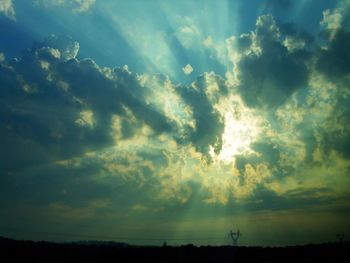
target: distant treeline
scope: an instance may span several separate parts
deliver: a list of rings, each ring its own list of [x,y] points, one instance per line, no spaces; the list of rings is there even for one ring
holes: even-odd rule
[[[164,263],[173,262],[198,262],[202,263],[209,262],[348,262],[350,253],[350,242],[317,244],[313,244],[301,246],[295,246],[275,248],[251,247],[240,247],[222,246],[218,247],[206,246],[197,247],[193,245],[189,245],[174,247],[169,246],[155,247],[130,246],[124,243],[106,242],[100,242],[54,243],[47,242],[19,241],[0,237],[0,260],[3,262],[14,262],[18,260],[21,262],[63,262],[75,260],[86,262],[160,262]]]

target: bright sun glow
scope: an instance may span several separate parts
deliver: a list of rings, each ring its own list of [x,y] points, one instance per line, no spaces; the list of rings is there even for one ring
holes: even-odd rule
[[[225,127],[224,132],[222,135],[222,147],[220,152],[216,155],[212,147],[210,152],[211,156],[214,160],[223,162],[226,164],[235,163],[235,155],[243,155],[252,154],[256,153],[250,147],[253,142],[257,140],[262,131],[262,122],[261,118],[257,117],[252,111],[244,106],[240,102],[236,102],[232,103],[224,103],[230,107],[223,106],[223,108],[226,108],[226,112],[223,114],[224,118]]]

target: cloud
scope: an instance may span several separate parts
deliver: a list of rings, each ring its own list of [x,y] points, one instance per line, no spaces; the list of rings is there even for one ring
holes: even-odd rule
[[[164,74],[137,74],[130,71],[127,66],[120,68],[102,67],[90,58],[79,59],[79,43],[68,37],[52,35],[25,51],[19,59],[6,60],[5,55],[0,56],[1,117],[0,136],[1,148],[0,155],[6,176],[1,179],[3,194],[10,193],[17,181],[20,186],[17,199],[26,198],[27,202],[39,202],[40,181],[45,181],[48,190],[40,190],[48,199],[42,201],[52,213],[67,218],[71,213],[81,220],[97,216],[94,209],[105,209],[94,205],[94,200],[113,200],[107,206],[130,212],[162,211],[167,214],[173,208],[185,207],[195,201],[205,208],[216,204],[239,207],[246,205],[248,210],[279,209],[285,205],[289,208],[298,206],[297,194],[311,205],[321,196],[328,202],[348,197],[346,174],[349,154],[349,92],[345,83],[348,78],[345,46],[349,32],[339,27],[334,37],[324,39],[323,48],[318,48],[312,37],[291,25],[278,26],[271,14],[258,17],[255,30],[226,40],[233,68],[227,76],[223,77],[212,72],[205,72],[190,84],[176,83]],[[25,187],[33,181],[37,194]],[[275,204],[268,204],[273,199]],[[312,42],[316,47],[310,48]]]
[[[74,13],[79,13],[86,12],[95,4],[96,0],[39,0],[39,2],[43,4],[45,7],[56,6],[61,6],[69,9]]]
[[[299,191],[302,187],[302,191],[313,191],[313,189],[323,189],[322,193],[318,193],[312,198],[327,197],[341,197],[349,195],[349,190],[344,186],[349,184],[349,180],[346,175],[349,165],[349,160],[344,158],[335,151],[331,151],[330,156],[323,156],[321,164],[310,165],[310,166],[302,170],[298,169],[293,176],[289,176],[280,180],[274,181],[268,184],[268,188],[273,189],[276,194],[283,196],[285,192]],[[329,175],[335,174],[337,175],[334,179]],[[302,182],[302,185],[299,183]]]
[[[278,179],[283,176],[292,177],[302,167],[310,169],[307,162],[322,161],[326,143],[334,151],[336,144],[333,139],[326,142],[325,132],[328,128],[316,128],[323,134],[313,146],[308,136],[316,136],[313,129],[300,133],[300,124],[307,128],[307,116],[313,116],[316,123],[323,123],[338,105],[331,104],[328,97],[338,97],[337,93],[332,94],[332,85],[318,83],[314,76],[321,73],[309,72],[311,79],[305,84],[311,88],[298,88],[289,95],[277,109],[272,108],[248,107],[240,86],[231,86],[228,81],[213,73],[205,73],[189,85],[178,85],[173,83],[165,75],[137,75],[124,68],[102,68],[90,59],[76,59],[80,44],[67,37],[51,36],[42,42],[36,44],[18,60],[1,61],[2,98],[6,101],[1,109],[6,118],[0,132],[5,147],[1,154],[6,161],[6,168],[9,173],[44,163],[57,163],[58,170],[76,167],[94,167],[88,175],[108,189],[111,179],[118,185],[126,184],[129,190],[139,191],[147,201],[144,205],[148,207],[151,200],[157,200],[158,204],[190,202],[197,190],[202,201],[206,203],[246,202],[264,188],[275,192],[283,182]],[[264,33],[260,32],[260,38],[267,37],[255,49],[262,57],[269,44],[278,40],[278,29],[271,17],[258,20],[257,24]],[[255,40],[249,35],[242,35],[239,44],[242,58],[237,65],[237,71],[242,70],[241,60],[247,60]],[[294,56],[295,50],[288,50],[280,40],[277,45],[284,56]],[[299,100],[302,93],[308,94],[310,103],[302,107]],[[313,103],[312,98],[320,103],[318,111]],[[332,119],[343,128],[345,124],[336,119]],[[331,107],[328,113],[322,103]],[[273,187],[268,183],[272,180],[276,180]],[[316,87],[331,87],[324,90]]]
[[[59,50],[59,54],[53,54],[56,58],[60,58],[64,60],[65,61],[76,58],[77,55],[79,51],[79,43],[75,41],[73,41],[71,37],[67,36],[61,36],[51,35],[42,42],[37,45],[40,46],[44,48],[47,47],[51,50],[52,53],[53,49],[58,50]]]
[[[350,12],[350,5],[348,1],[341,1],[337,8],[333,10],[328,10],[324,13],[324,17],[322,23],[326,28],[325,35],[325,43],[321,49],[315,54],[316,62],[315,68],[319,74],[317,85],[322,87],[323,92],[319,95],[321,100],[326,107],[323,114],[326,112],[328,117],[323,123],[322,127],[325,131],[321,134],[324,149],[328,154],[335,149],[340,153],[348,157],[350,154],[348,150],[349,143],[349,135],[350,129],[349,124],[349,91],[348,86],[350,67],[349,58],[350,60],[350,54],[347,47],[350,42],[350,36],[348,20]]]
[[[95,122],[94,118],[93,117],[93,113],[94,112],[86,110],[88,111],[81,111],[79,115],[79,118],[74,122],[78,125],[83,126],[93,127]]]
[[[186,65],[186,66],[182,68],[182,69],[184,73],[184,74],[189,75],[193,72],[193,67],[189,64]]]
[[[332,33],[333,36],[327,46],[323,49],[319,51],[318,58],[317,66],[320,71],[331,79],[335,80],[347,78],[349,70],[350,70],[350,66],[348,62],[350,57],[349,51],[347,47],[350,41],[350,32],[344,30],[342,28]]]
[[[0,14],[2,13],[4,15],[9,18],[13,20],[15,20],[15,11],[14,6],[12,0],[0,0]]]
[[[235,66],[234,77],[241,95],[247,105],[251,107],[277,107],[283,103],[294,91],[307,85],[308,75],[308,71],[305,63],[307,58],[308,53],[305,49],[301,52],[292,52],[302,45],[300,43],[287,38],[283,41],[281,32],[274,19],[271,15],[264,15],[257,19],[255,31],[247,34],[243,34],[238,38],[232,38],[227,42],[231,50],[231,58]]]
[[[85,12],[93,5],[94,5],[96,0],[75,0],[75,4],[76,2],[77,7],[73,9],[73,12],[77,12],[77,13],[81,12]]]
[[[171,130],[171,125],[167,118],[145,102],[142,93],[142,89],[136,75],[122,69],[100,68],[92,59],[76,60],[79,45],[70,39],[51,36],[48,40],[35,44],[34,48],[26,51],[20,60],[2,61],[0,70],[2,87],[1,91],[3,103],[0,110],[6,117],[1,127],[2,140],[4,140],[4,145],[11,145],[9,153],[2,149],[1,155],[6,157],[6,167],[16,168],[19,157],[25,163],[33,165],[44,160],[57,160],[79,155],[88,150],[93,150],[108,146],[113,143],[116,138],[113,134],[113,117],[118,116],[122,119],[123,127],[121,138],[128,137],[145,124],[157,134]],[[130,111],[138,120],[138,124],[126,126],[128,122],[123,116],[127,117]],[[47,155],[47,150],[53,154]],[[27,145],[32,145],[28,149]]]
[[[211,36],[208,36],[207,38],[202,41],[204,42],[202,42],[205,47],[209,47],[213,45],[213,41]]]
[[[178,22],[183,25],[181,26],[176,30],[175,35],[175,36],[185,48],[189,48],[187,49],[193,48],[199,43],[200,43],[201,36],[201,32],[198,28],[195,22],[189,17],[181,17],[179,21]]]
[[[189,86],[179,87],[177,91],[181,96],[184,102],[186,103],[193,113],[193,117],[196,125],[195,130],[191,131],[189,135],[189,139],[197,148],[201,152],[208,154],[209,152],[210,146],[213,146],[215,152],[221,149],[221,137],[224,127],[222,119],[217,110],[215,110],[214,105],[217,101],[219,97],[223,95],[227,90],[223,79],[219,76],[212,73],[205,73]]]
[[[332,11],[332,12],[328,9],[323,12],[323,18],[321,22],[319,23],[323,26],[328,30],[335,31],[341,28],[342,20],[343,18],[341,13],[341,9],[337,9]]]

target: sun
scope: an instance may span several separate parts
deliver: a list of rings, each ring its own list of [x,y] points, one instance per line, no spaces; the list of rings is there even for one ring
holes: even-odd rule
[[[210,153],[212,158],[216,161],[226,164],[235,163],[235,156],[239,155],[258,154],[250,147],[252,143],[256,141],[262,132],[262,118],[253,110],[246,107],[241,100],[234,96],[227,102],[221,104],[218,108],[220,113],[222,114],[225,126],[222,136],[222,148],[218,154],[215,153],[212,146]]]

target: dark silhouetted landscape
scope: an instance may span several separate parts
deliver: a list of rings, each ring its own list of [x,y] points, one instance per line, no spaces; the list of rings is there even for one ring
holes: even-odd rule
[[[300,246],[278,247],[243,247],[221,246],[202,246],[198,247],[191,244],[176,247],[168,246],[159,247],[153,246],[133,246],[125,243],[109,242],[90,241],[67,243],[59,243],[26,241],[22,241],[5,238],[0,238],[0,252],[3,258],[10,260],[11,262],[27,260],[34,262],[63,262],[75,260],[87,262],[347,262],[349,255],[350,241],[343,242],[318,244],[311,244]]]

